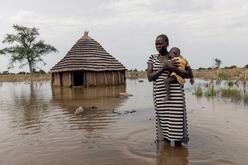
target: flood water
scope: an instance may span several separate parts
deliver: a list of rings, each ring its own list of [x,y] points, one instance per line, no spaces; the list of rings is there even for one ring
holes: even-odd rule
[[[24,82],[12,83],[5,82],[0,84],[0,165],[24,165],[28,164],[37,165],[96,165],[100,164],[109,165],[133,165],[202,164],[247,164],[248,160],[248,106],[243,105],[230,102],[221,98],[198,98],[193,95],[189,85],[186,85],[186,101],[188,114],[189,134],[190,141],[187,146],[177,147],[171,147],[167,144],[155,145],[155,116],[152,97],[152,83],[146,81],[142,82],[135,80],[127,80],[127,86],[87,88],[51,88],[50,81],[28,83]],[[133,94],[133,97],[124,98],[119,96],[119,92],[125,92]],[[76,115],[74,112],[78,106],[84,107],[84,111],[80,114]]]

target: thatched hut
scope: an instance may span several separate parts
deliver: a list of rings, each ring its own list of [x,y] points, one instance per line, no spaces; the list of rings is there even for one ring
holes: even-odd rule
[[[110,85],[114,85],[125,84],[126,79],[125,72],[126,68],[117,60],[107,52],[104,49],[97,41],[88,36],[88,32],[85,32],[83,37],[79,39],[62,60],[57,63],[50,71],[52,78],[52,86],[65,86],[69,87],[76,86],[89,86]]]

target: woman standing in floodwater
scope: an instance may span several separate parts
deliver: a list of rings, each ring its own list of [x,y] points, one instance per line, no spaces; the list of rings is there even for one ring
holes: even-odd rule
[[[169,41],[167,35],[161,34],[156,38],[155,45],[157,50],[159,54],[155,54],[150,56],[148,61],[147,76],[149,81],[153,81],[153,95],[154,103],[156,114],[156,122],[157,142],[161,141],[165,140],[165,141],[173,143],[173,142],[177,145],[181,145],[181,143],[187,143],[188,141],[187,121],[186,114],[185,99],[184,92],[183,88],[181,88],[179,83],[174,83],[170,84],[170,94],[171,96],[169,101],[163,102],[166,95],[166,89],[164,81],[168,76],[168,72],[174,72],[180,76],[184,78],[189,78],[190,74],[188,70],[182,70],[176,67],[176,61],[169,61],[168,52],[167,48],[169,45]]]

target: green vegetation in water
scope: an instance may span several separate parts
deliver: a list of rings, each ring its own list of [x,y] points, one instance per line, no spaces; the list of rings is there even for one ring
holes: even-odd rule
[[[209,87],[208,87],[207,91],[203,94],[205,94],[205,96],[210,97],[216,96],[216,92],[217,93],[214,87],[214,85],[213,85]]]
[[[228,87],[233,87],[234,84],[233,81],[228,81],[227,83]]]
[[[244,94],[244,103],[247,104],[248,104],[248,94],[246,94],[248,93]]]
[[[221,91],[221,96],[233,99],[234,100],[241,100],[242,98],[240,90],[229,88],[222,88]]]
[[[199,84],[195,89],[195,94],[197,97],[201,97],[203,95],[203,91],[201,86]]]

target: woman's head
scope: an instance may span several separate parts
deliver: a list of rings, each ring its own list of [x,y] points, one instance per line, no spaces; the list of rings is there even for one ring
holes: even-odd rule
[[[169,40],[167,36],[163,34],[162,34],[158,36],[157,37],[155,43],[156,48],[159,53],[162,54],[169,52],[167,51],[167,47],[169,46]]]

